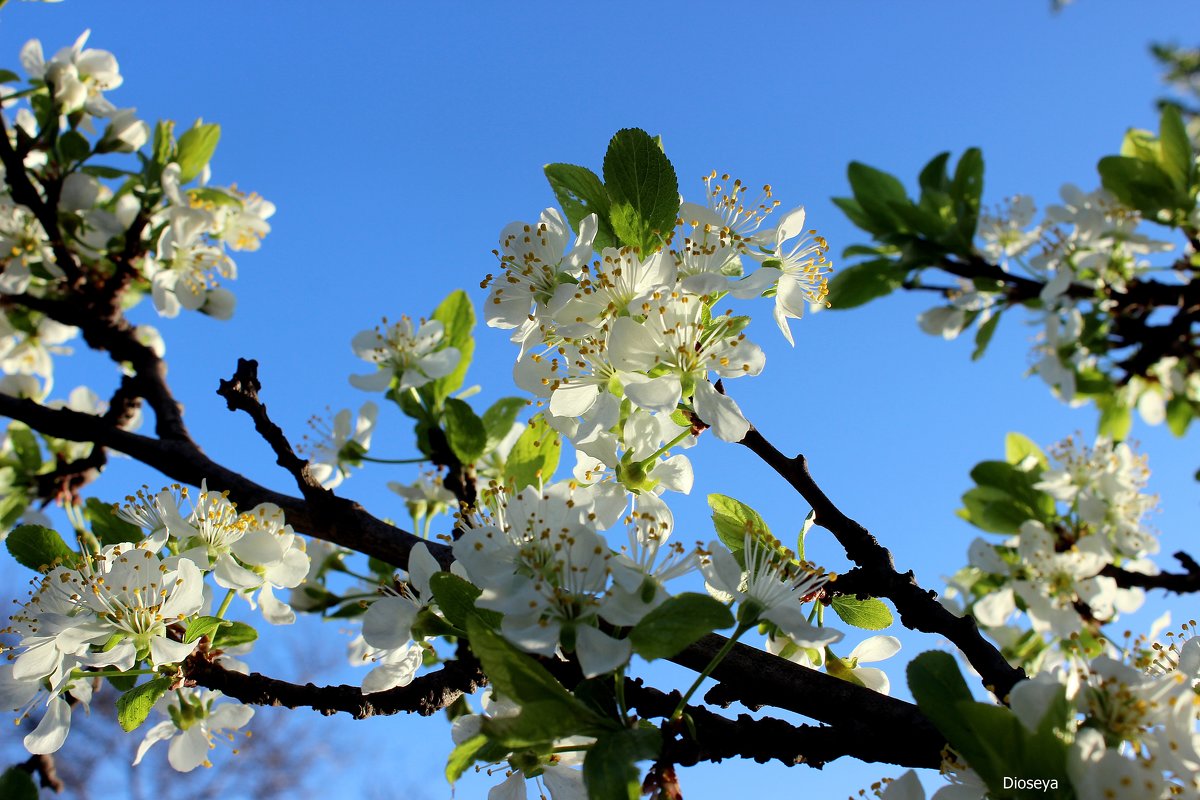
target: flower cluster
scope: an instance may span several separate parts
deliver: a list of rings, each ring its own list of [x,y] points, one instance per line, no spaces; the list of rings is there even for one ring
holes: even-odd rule
[[[1072,437],[1050,449],[1051,461],[1023,437],[1010,436],[1010,443],[1024,442],[1028,451],[1013,464],[986,461],[972,472],[981,486],[966,495],[968,520],[987,529],[996,514],[1005,514],[1015,533],[999,545],[977,538],[969,548],[970,566],[954,576],[948,596],[959,595],[979,623],[1014,653],[1018,641],[1024,662],[1031,666],[1049,655],[1039,643],[1053,640],[1068,649],[1098,633],[1100,626],[1142,606],[1142,590],[1120,588],[1112,577],[1101,574],[1106,565],[1153,575],[1158,569],[1147,557],[1158,550],[1158,540],[1147,526],[1147,516],[1157,503],[1157,497],[1144,493],[1149,473],[1145,461],[1126,444],[1100,437],[1092,447],[1082,446]],[[981,506],[979,498],[991,496],[993,503],[1002,502],[1001,482],[1025,499],[1002,508]],[[1010,624],[1018,611],[1025,615],[1037,637],[1030,639]]]
[[[142,539],[90,547],[85,542],[82,554],[70,550],[50,529],[26,526],[12,535],[22,539],[16,552],[53,554],[30,596],[4,631],[17,639],[6,651],[7,663],[0,667],[0,705],[24,716],[41,703],[47,711],[24,743],[32,753],[52,753],[61,746],[69,730],[71,706],[65,695],[86,703],[91,697],[91,679],[155,673],[166,682],[177,681],[180,664],[197,650],[202,634],[188,635],[189,629],[211,606],[205,576],[228,591],[216,617],[220,618],[235,595],[261,605],[264,617],[273,625],[293,622],[293,610],[273,595],[274,590],[298,586],[310,568],[302,539],[294,534],[277,507],[265,503],[243,514],[222,494],[202,490],[195,494],[176,485],[155,494],[142,490],[113,512],[106,529],[141,532]],[[172,745],[170,762],[184,772],[200,764],[213,730],[245,724],[251,713],[237,706],[211,715],[213,696],[179,694],[170,713],[171,721],[152,730],[137,758],[155,741],[171,737],[176,727],[184,737]]]
[[[686,460],[669,452],[686,441],[696,422],[712,428],[718,439],[738,441],[750,427],[736,402],[709,381],[759,375],[765,363],[764,353],[743,333],[750,319],[716,310],[723,297],[746,298],[774,295],[776,321],[790,343],[789,319],[801,317],[806,306],[823,301],[829,265],[825,240],[806,229],[803,208],[785,214],[775,229],[761,228],[777,205],[768,186],[758,201],[747,200],[745,185],[714,174],[706,180],[706,204],[682,203],[677,213],[676,230],[663,233],[660,247],[648,253],[631,246],[593,248],[599,224],[594,214],[581,220],[576,236],[555,209],[546,209],[536,223],[514,223],[502,231],[497,252],[501,273],[488,276],[487,322],[494,327],[510,329],[521,350],[515,370],[516,384],[547,403],[547,422],[574,443],[581,457],[577,477],[587,483],[599,483],[611,475],[633,491],[690,490],[692,470]],[[746,275],[747,262],[758,267]]]

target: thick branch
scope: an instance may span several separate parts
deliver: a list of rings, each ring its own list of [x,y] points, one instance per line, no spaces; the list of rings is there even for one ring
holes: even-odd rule
[[[294,684],[255,673],[245,674],[227,670],[197,653],[185,661],[183,669],[187,678],[204,687],[217,690],[246,704],[293,708],[307,707],[328,716],[340,712],[348,713],[357,719],[401,713],[413,713],[429,716],[449,705],[465,693],[472,693],[486,684],[486,679],[474,658],[447,661],[438,671],[414,678],[408,685],[377,693],[364,694],[359,687],[345,685],[323,686]]]
[[[958,647],[981,676],[985,686],[1003,699],[1015,684],[1026,677],[1024,671],[1008,664],[998,650],[981,635],[973,619],[954,615],[937,601],[935,593],[920,587],[911,571],[901,574],[897,572],[891,552],[863,527],[840,511],[811,478],[804,456],[786,457],[754,428],[740,441],[783,477],[814,509],[816,523],[829,530],[864,574],[873,594],[892,600],[900,614],[902,623],[908,628],[942,635]]]
[[[190,440],[160,440],[113,427],[100,417],[64,409],[52,409],[30,400],[0,394],[0,415],[21,421],[41,433],[73,441],[90,442],[119,451],[157,470],[171,479],[195,486],[206,480],[213,486],[229,492],[230,499],[245,509],[263,503],[273,503],[283,510],[288,522],[297,530],[400,566],[407,563],[409,550],[419,542],[425,542],[431,554],[445,567],[453,560],[449,547],[434,541],[427,541],[376,518],[356,503],[340,498],[332,498],[328,512],[316,517],[305,500],[273,491],[210,459]]]
[[[860,729],[802,725],[796,726],[775,718],[755,719],[745,714],[730,720],[703,707],[689,706],[686,711],[693,721],[695,738],[685,725],[664,725],[664,745],[660,761],[688,767],[702,761],[718,761],[734,757],[752,759],[760,763],[776,760],[789,766],[804,764],[817,768],[838,758],[848,756],[869,762],[879,762],[911,767],[937,767],[940,763],[940,744],[931,748],[928,743],[906,737],[901,731],[894,737],[882,731],[867,736]],[[644,685],[639,681],[626,681],[625,694],[630,707],[644,718],[669,718],[680,697],[678,691],[668,694]]]

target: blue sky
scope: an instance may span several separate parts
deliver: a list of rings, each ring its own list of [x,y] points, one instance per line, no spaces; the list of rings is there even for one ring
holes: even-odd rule
[[[280,208],[261,252],[241,255],[237,315],[228,324],[195,317],[157,323],[167,340],[171,379],[194,433],[210,455],[284,491],[292,488],[246,420],[229,414],[213,391],[241,357],[256,357],[272,414],[298,440],[309,416],[368,400],[344,379],[360,368],[348,340],[384,316],[427,314],[450,289],[465,287],[478,302],[500,228],[514,219],[532,219],[553,200],[540,168],[550,161],[598,166],[609,136],[631,125],[662,135],[686,197],[698,197],[701,177],[713,168],[774,187],[785,208],[802,204],[835,253],[863,239],[828,200],[848,193],[845,164],[858,159],[913,181],[920,167],[937,152],[980,146],[987,164],[985,203],[1022,191],[1046,205],[1065,181],[1095,187],[1095,161],[1116,149],[1127,126],[1153,127],[1160,84],[1146,45],[1197,29],[1197,4],[1163,0],[1144,13],[1116,0],[1083,0],[1056,16],[1042,0],[724,4],[712,3],[343,4],[302,2],[94,3],[71,0],[58,5],[10,3],[0,14],[0,66],[16,67],[20,44],[37,36],[51,53],[91,27],[91,45],[116,53],[126,82],[110,98],[147,118],[204,119],[224,126],[212,179],[262,193]],[[765,374],[730,387],[752,421],[784,451],[804,451],[825,491],[897,553],[898,564],[932,588],[963,562],[972,533],[953,514],[973,463],[1002,454],[1004,433],[1018,429],[1044,445],[1095,425],[1093,411],[1062,407],[1037,380],[1023,380],[1033,328],[1006,317],[985,360],[971,364],[967,340],[949,344],[922,334],[914,324],[925,298],[895,297],[853,312],[816,314],[794,325],[795,349],[781,339],[763,305],[751,334],[768,352]],[[698,480],[691,497],[675,500],[678,528],[689,539],[710,537],[704,494],[719,490],[756,506],[786,541],[808,511],[767,469],[737,447],[708,440],[694,452]],[[450,742],[440,722],[397,719],[360,724],[311,717],[351,747],[381,757],[429,798],[447,795],[440,768]],[[728,762],[682,775],[688,799],[728,797],[750,786],[841,797],[899,770],[846,762],[817,771]],[[1138,424],[1134,433],[1150,456],[1166,554],[1188,544],[1197,500],[1195,444]],[[503,334],[483,328],[472,373],[487,399],[509,393],[513,351]],[[408,475],[383,469],[353,477],[343,488],[379,515],[405,518],[404,509],[383,485]],[[86,381],[104,394],[117,380],[102,360],[85,353],[59,375],[61,389]],[[382,458],[412,455],[408,426],[397,412],[383,415],[374,448]],[[156,478],[120,463],[96,487],[109,500]],[[904,636],[905,656],[940,645],[931,637]],[[817,536],[812,552],[840,569],[835,549]],[[457,796],[483,796],[487,783],[471,780]],[[343,640],[327,629],[318,640],[337,650]]]

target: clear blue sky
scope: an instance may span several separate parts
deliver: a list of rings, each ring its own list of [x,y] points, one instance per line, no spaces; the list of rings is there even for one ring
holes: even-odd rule
[[[1117,149],[1125,127],[1155,125],[1154,98],[1162,90],[1146,45],[1198,29],[1200,7],[1192,0],[1145,4],[1084,0],[1054,16],[1045,0],[896,3],[484,3],[133,2],[101,4],[69,0],[59,5],[11,3],[0,14],[0,65],[16,68],[19,46],[36,35],[50,54],[91,27],[91,45],[116,53],[126,82],[110,99],[149,118],[216,121],[224,126],[212,180],[260,192],[280,208],[261,252],[239,257],[238,312],[229,324],[195,317],[162,322],[173,381],[195,435],[211,455],[285,491],[292,488],[246,420],[228,413],[213,391],[241,357],[257,357],[271,413],[298,439],[310,415],[367,400],[344,379],[361,366],[348,347],[353,334],[387,316],[426,314],[449,289],[466,287],[477,301],[500,227],[514,219],[530,219],[553,200],[540,168],[552,160],[598,166],[610,134],[634,125],[662,135],[686,196],[695,198],[708,170],[730,171],[752,184],[771,183],[785,207],[802,204],[835,252],[862,239],[828,200],[848,192],[844,167],[861,160],[912,180],[922,164],[939,151],[981,146],[987,163],[985,203],[1020,191],[1052,203],[1062,182],[1094,187],[1096,159]],[[1022,380],[1033,330],[1006,317],[985,360],[970,364],[968,342],[944,343],[918,332],[914,319],[927,300],[900,296],[854,312],[817,314],[794,325],[796,349],[782,341],[763,305],[752,333],[769,354],[762,377],[736,383],[736,397],[752,421],[785,451],[804,451],[819,482],[843,509],[871,529],[930,588],[963,563],[972,531],[953,516],[973,463],[1002,454],[1004,433],[1019,429],[1043,444],[1095,427],[1093,411],[1066,409],[1036,380]],[[710,536],[704,494],[719,490],[749,502],[787,539],[808,511],[777,478],[739,448],[708,440],[694,452],[698,478],[692,496],[674,501],[679,528],[689,540]],[[384,759],[407,796],[446,797],[441,769],[450,742],[442,724],[428,720],[332,721],[313,716],[337,743]],[[838,798],[900,770],[845,762],[817,771],[728,762],[683,773],[688,800],[741,796],[749,786]],[[1166,554],[1194,540],[1196,444],[1139,425],[1134,433],[1150,454]],[[500,332],[481,329],[473,376],[489,398],[507,393],[514,351]],[[406,516],[383,483],[406,475],[382,471],[353,477],[343,488],[381,516]],[[412,454],[399,413],[384,414],[374,447],[383,458]],[[59,373],[61,390],[85,380],[103,393],[116,383],[106,364],[85,354],[78,369]],[[117,464],[95,488],[111,500],[152,477]],[[905,636],[905,656],[940,645],[933,638]],[[843,564],[818,536],[813,552],[837,570]],[[469,780],[457,796],[483,797],[487,783]],[[342,640],[331,630],[317,640],[339,649]],[[903,695],[900,664],[890,670]]]

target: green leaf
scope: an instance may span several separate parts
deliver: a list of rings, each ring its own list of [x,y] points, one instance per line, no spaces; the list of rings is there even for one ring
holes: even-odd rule
[[[25,424],[11,423],[7,432],[9,440],[20,466],[27,473],[32,474],[37,472],[43,463],[42,456],[37,436]]]
[[[987,321],[980,325],[977,329],[975,337],[975,347],[971,356],[972,361],[980,359],[984,354],[994,334],[1002,313],[994,313],[989,317]]]
[[[889,294],[901,286],[908,270],[887,259],[878,259],[854,265],[836,272],[829,284],[829,293],[826,299],[832,310],[842,310],[860,306],[870,301]]]
[[[810,510],[806,516],[798,533],[797,540],[796,556],[800,561],[805,561],[806,543],[806,538],[808,533],[815,523],[815,510]]]
[[[160,168],[173,161],[176,147],[173,136],[174,122],[169,120],[157,122],[154,133],[152,149],[152,161]]]
[[[226,625],[220,627],[211,638],[211,649],[225,649],[255,641],[258,637],[257,631],[246,623],[235,621],[227,621]]]
[[[1055,513],[1055,506],[1053,497],[1034,487],[1040,476],[1023,470],[1006,461],[985,461],[976,465],[971,471],[971,477],[979,486],[996,488],[1007,493],[1028,519],[1038,519],[1048,523]]]
[[[951,743],[970,736],[970,730],[955,710],[956,704],[962,701],[972,701],[972,697],[953,656],[942,651],[929,651],[919,655],[911,661],[906,669],[909,688],[920,709],[947,739]]]
[[[473,464],[485,453],[488,437],[483,423],[467,402],[454,398],[446,398],[444,408],[444,427],[451,449],[462,464]]]
[[[756,511],[742,502],[727,496],[715,493],[708,495],[708,502],[713,512],[712,520],[718,536],[724,545],[736,554],[744,548],[746,532],[770,535],[770,531],[766,523]]]
[[[661,247],[662,239],[674,229],[679,207],[679,189],[674,167],[652,137],[642,129],[628,128],[617,132],[610,141],[603,163],[603,176],[610,200],[610,219],[614,233],[622,243],[637,248],[643,253],[649,253]]]
[[[561,448],[561,440],[558,434],[547,425],[542,416],[538,415],[531,419],[526,429],[514,444],[505,465],[505,474],[517,490],[530,486],[538,486],[543,480],[548,482],[558,465]]]
[[[1009,534],[1016,533],[1024,522],[1032,518],[1027,508],[1023,508],[1007,491],[989,486],[977,486],[966,492],[962,498],[965,508],[957,512],[958,515],[986,532]]]
[[[475,760],[476,755],[488,744],[488,737],[482,734],[478,734],[457,745],[452,751],[448,759],[445,771],[449,783],[454,784]]]
[[[513,397],[503,397],[498,400],[483,413],[482,420],[487,437],[486,451],[490,452],[511,430],[520,412],[530,404],[525,398]]]
[[[91,154],[91,145],[85,137],[76,131],[67,131],[61,135],[58,141],[58,149],[64,161],[70,164],[81,162],[87,159]]]
[[[189,621],[185,629],[184,643],[191,643],[206,635],[210,636],[221,627],[231,625],[231,622],[215,616],[201,616]]]
[[[439,403],[459,389],[464,383],[466,374],[473,358],[474,346],[473,330],[476,319],[474,309],[467,294],[461,290],[455,290],[442,301],[432,314],[432,319],[440,321],[444,328],[444,341],[447,346],[455,347],[460,352],[460,359],[457,366],[453,372],[432,382],[432,388],[435,401]]]
[[[1140,211],[1151,220],[1159,220],[1161,212],[1174,212],[1178,204],[1178,193],[1171,178],[1157,164],[1135,158],[1120,156],[1110,156],[1100,159],[1098,170],[1104,187],[1120,200],[1122,204]]]
[[[8,800],[38,800],[38,789],[30,773],[18,766],[11,766],[0,775],[0,796]]]
[[[950,152],[942,152],[929,161],[919,174],[918,181],[923,194],[934,194],[949,197],[952,190],[952,183],[947,170],[947,166],[951,155]]]
[[[121,727],[126,733],[136,729],[144,723],[154,705],[170,688],[174,678],[162,676],[139,685],[121,695],[117,700],[118,720]]]
[[[1049,463],[1045,454],[1037,444],[1022,434],[1015,432],[1011,432],[1006,435],[1005,442],[1005,461],[1014,466],[1018,466],[1030,455],[1034,456],[1040,469],[1039,474],[1049,468]]]
[[[545,164],[544,172],[559,203],[572,229],[578,232],[580,222],[590,214],[597,214],[598,227],[594,242],[594,247],[597,251],[607,247],[618,247],[618,242],[610,220],[610,201],[608,192],[601,180],[595,173],[585,167],[561,163]]]
[[[957,241],[962,253],[969,255],[973,249],[972,245],[978,221],[981,197],[983,189],[984,163],[981,151],[977,148],[969,148],[962,156],[957,165],[951,189],[951,194],[956,225]]]
[[[1186,196],[1195,180],[1195,155],[1182,117],[1178,108],[1166,103],[1162,109],[1160,121],[1160,164],[1173,182],[1179,194]]]
[[[600,737],[588,751],[584,759],[583,772],[589,800],[639,800],[641,793],[640,772],[637,767],[637,762],[656,759],[660,753],[662,744],[661,734],[657,728],[636,727],[619,730]]]
[[[238,208],[244,208],[244,202],[236,196],[228,192],[217,189],[205,187],[198,187],[187,190],[187,196],[191,200],[216,206],[228,206]]]
[[[516,717],[504,717],[484,722],[483,733],[514,747],[551,741],[575,734],[596,735],[618,724],[602,718],[566,690],[549,672],[530,656],[518,650],[476,617],[467,617],[467,628],[471,649],[479,659],[489,680],[499,695],[516,703],[522,710]]]
[[[1098,428],[1098,434],[1111,438],[1115,442],[1123,441],[1129,435],[1132,425],[1132,415],[1130,409],[1113,396],[1097,398],[1096,404],[1101,413]]]
[[[214,153],[220,137],[220,127],[217,123],[198,124],[180,136],[177,145],[175,161],[180,165],[180,185],[187,184],[197,177],[208,164]]]
[[[79,171],[85,174],[102,179],[115,180],[121,179],[137,174],[129,171],[101,165],[86,165],[79,168]]]
[[[1194,410],[1192,404],[1186,396],[1175,396],[1166,405],[1166,419],[1168,427],[1175,436],[1182,437],[1185,433],[1194,415]]]
[[[26,567],[40,572],[46,571],[60,564],[75,564],[79,555],[66,544],[57,532],[44,526],[27,524],[17,527],[8,537],[5,542],[9,552],[16,561]]]
[[[834,597],[831,603],[833,609],[839,618],[848,625],[867,630],[881,630],[890,626],[893,621],[893,616],[887,606],[877,598],[871,597],[861,600],[853,596],[839,595]]]
[[[474,603],[482,591],[466,580],[449,572],[440,571],[430,576],[430,587],[439,608],[450,623],[461,630],[467,630],[468,619],[476,617],[492,628],[499,626],[502,617],[499,613],[486,609],[478,609]]]
[[[892,175],[859,162],[851,162],[847,170],[848,176],[856,201],[863,211],[873,222],[880,232],[886,234],[906,231],[908,227],[897,209],[913,206],[902,183]]]
[[[696,593],[684,593],[668,599],[647,614],[629,633],[629,639],[636,653],[649,660],[669,658],[712,631],[729,627],[734,624],[734,617],[726,606],[708,595]]]
[[[90,522],[92,532],[102,545],[106,546],[129,542],[137,542],[143,538],[140,528],[116,516],[113,506],[94,497],[87,499],[84,511],[85,518]]]
[[[834,197],[832,201],[847,217],[854,225],[873,235],[882,236],[890,232],[889,228],[879,224],[867,214],[859,203],[852,198]]]
[[[21,78],[18,74],[10,70],[4,69],[0,69],[0,83],[20,82]]]

